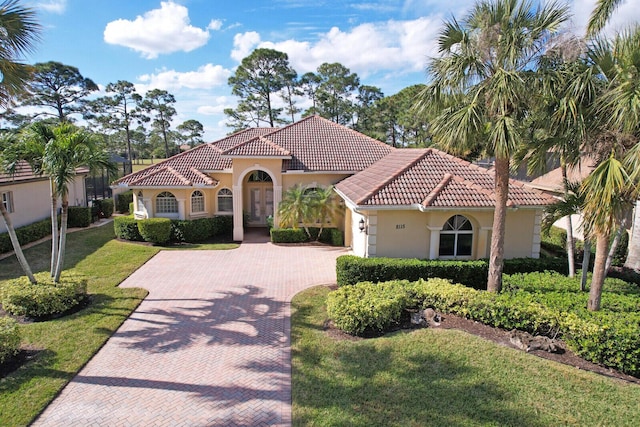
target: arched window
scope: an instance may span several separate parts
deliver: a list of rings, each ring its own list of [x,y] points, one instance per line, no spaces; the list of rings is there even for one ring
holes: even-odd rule
[[[175,197],[172,193],[168,192],[161,192],[156,198],[156,213],[165,214],[171,214],[178,213],[178,205],[177,201]]]
[[[261,170],[258,170],[253,172],[249,175],[248,182],[272,182],[271,176],[266,172]]]
[[[144,206],[143,195],[142,191],[139,191],[137,195],[137,211],[143,212],[145,210]]]
[[[232,191],[227,188],[222,188],[224,189],[219,190],[217,198],[218,200],[218,212],[233,212],[233,196]]]
[[[197,190],[192,193],[191,198],[191,209],[192,213],[200,213],[205,212],[204,194],[201,191]]]
[[[440,233],[440,238],[439,255],[447,257],[451,256],[455,257],[460,256],[471,256],[472,252],[473,230],[471,222],[465,217],[461,215],[455,215],[448,219]]]

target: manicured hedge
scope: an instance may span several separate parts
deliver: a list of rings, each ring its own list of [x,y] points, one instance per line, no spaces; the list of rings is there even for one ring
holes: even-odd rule
[[[386,258],[363,258],[352,255],[345,255],[338,258],[336,264],[338,286],[352,285],[364,281],[377,282],[393,280],[404,280],[415,281],[419,279],[438,278],[448,279],[476,289],[486,289],[486,284],[488,272],[488,260],[461,261],[429,260]],[[567,271],[566,260],[553,258],[522,258],[505,260],[504,273],[508,274],[547,270],[560,272],[566,275]]]
[[[92,221],[92,216],[91,207],[72,206],[68,206],[68,214],[67,225],[69,228],[76,227],[89,227]]]
[[[129,212],[130,205],[133,201],[133,191],[126,191],[128,192],[118,194],[116,197],[116,208],[118,212],[123,214]]]
[[[110,218],[114,211],[114,203],[113,199],[97,199],[92,201],[92,216],[94,220],[101,218]]]
[[[190,220],[175,220],[171,221],[171,240],[175,242],[198,242],[206,240],[212,237],[214,224],[211,218],[200,218],[202,219]]]
[[[58,283],[53,283],[47,274],[37,274],[38,285],[31,285],[26,277],[15,279],[3,285],[1,292],[3,309],[12,315],[25,316],[36,319],[63,313],[83,302],[87,296],[87,280],[76,278],[64,278]]]
[[[13,356],[18,353],[21,340],[20,334],[17,323],[14,319],[7,317],[0,317],[0,365]]]
[[[298,228],[272,228],[270,231],[271,241],[274,243],[299,243],[304,242],[309,240],[308,236],[303,228]]]
[[[137,221],[131,216],[118,216],[114,218],[114,230],[116,237],[124,240],[135,241],[144,241],[138,229]]]
[[[171,238],[171,220],[167,218],[150,218],[148,219],[137,220],[137,224],[140,234],[145,241],[157,244],[163,244],[168,242]]]
[[[344,246],[344,235],[342,231],[338,229],[333,228],[330,230],[331,242],[330,240],[331,245],[336,246]]]
[[[327,302],[327,311],[336,326],[351,334],[364,335],[370,332],[382,332],[399,321],[404,309],[432,307],[439,311],[458,315],[496,327],[523,330],[533,334],[562,338],[573,351],[586,359],[634,376],[640,376],[640,296],[636,286],[607,281],[612,291],[603,293],[603,309],[598,312],[590,312],[586,310],[587,293],[579,292],[579,279],[562,278],[556,273],[535,273],[515,276],[505,276],[506,291],[499,294],[480,291],[442,279],[419,280],[415,282],[403,281],[393,281],[374,284],[366,282],[340,288],[328,295]]]
[[[48,218],[29,225],[21,227],[16,229],[16,234],[21,245],[23,245],[40,239],[50,235],[51,233],[51,220]],[[13,250],[11,242],[7,233],[5,232],[0,235],[0,253],[8,252]]]

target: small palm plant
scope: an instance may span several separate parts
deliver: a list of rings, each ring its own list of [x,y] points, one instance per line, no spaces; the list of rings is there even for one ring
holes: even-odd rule
[[[301,223],[307,235],[311,236],[307,225],[310,217],[311,207],[306,192],[307,188],[299,184],[287,190],[284,194],[278,209],[278,214],[281,227],[298,229]]]
[[[309,193],[310,198],[311,212],[315,218],[319,221],[319,231],[316,240],[319,240],[325,224],[333,222],[340,212],[340,208],[337,202],[336,194],[333,190],[333,186],[326,187],[318,187]]]

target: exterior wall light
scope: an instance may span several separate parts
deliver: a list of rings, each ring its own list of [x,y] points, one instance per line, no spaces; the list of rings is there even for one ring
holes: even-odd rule
[[[365,228],[365,222],[363,218],[361,218],[359,222],[359,228],[360,232],[364,232]]]

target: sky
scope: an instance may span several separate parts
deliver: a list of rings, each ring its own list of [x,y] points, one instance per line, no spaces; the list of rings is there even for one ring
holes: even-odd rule
[[[227,82],[243,58],[260,46],[288,53],[290,63],[299,74],[316,70],[321,63],[339,62],[359,75],[362,84],[378,86],[387,97],[408,86],[427,82],[425,67],[430,57],[436,55],[437,35],[445,21],[453,16],[461,19],[473,4],[472,0],[443,1],[433,0],[379,0],[359,1],[337,0],[66,0],[24,0],[24,4],[34,8],[43,27],[42,41],[26,61],[30,63],[54,61],[77,67],[83,76],[91,79],[103,89],[108,83],[124,80],[134,83],[140,95],[153,88],[165,89],[175,96],[177,113],[173,126],[190,119],[199,120],[205,126],[205,141],[214,141],[229,133],[223,110],[238,104]],[[606,31],[611,33],[640,20],[640,0],[624,0]],[[566,0],[574,16],[567,29],[581,35],[596,0]]]

